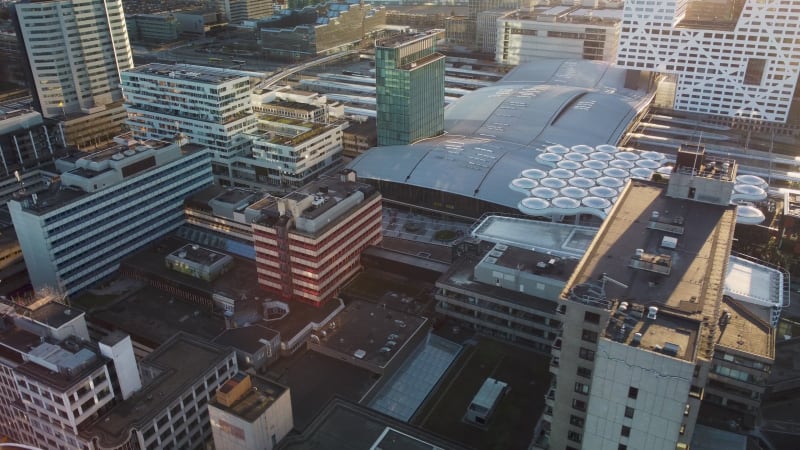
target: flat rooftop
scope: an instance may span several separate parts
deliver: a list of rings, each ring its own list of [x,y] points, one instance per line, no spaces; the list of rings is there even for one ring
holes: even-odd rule
[[[97,348],[72,340],[57,343],[45,341],[33,347],[26,353],[35,355],[51,364],[58,366],[58,372],[30,360],[23,363],[15,369],[21,374],[53,387],[59,391],[65,391],[77,383],[82,382],[95,371],[106,364],[105,358],[99,355]],[[65,369],[72,368],[71,372]]]
[[[143,342],[154,348],[181,332],[189,333],[208,340],[213,339],[225,330],[224,318],[212,315],[205,307],[175,298],[172,294],[150,286],[144,286],[135,291],[119,294],[120,300],[107,307],[91,313],[91,321],[99,323],[109,328],[123,331],[131,335],[135,340]]]
[[[251,388],[228,407],[216,400],[216,396],[212,398],[210,404],[223,411],[236,416],[248,422],[253,422],[282,395],[287,391],[287,387],[262,377],[250,375]],[[222,390],[230,387],[228,383],[234,382],[235,378],[231,378],[218,389]]]
[[[407,450],[466,450],[464,446],[447,440],[439,436],[377,412],[371,409],[337,397],[331,400],[302,434],[287,437],[278,446],[278,450],[303,450],[311,448],[319,450],[338,450],[343,448],[362,449]]]
[[[211,84],[221,84],[231,80],[247,77],[243,73],[219,68],[196,66],[173,65],[157,63],[152,63],[145,65],[136,67],[128,70],[127,73],[148,75],[161,78],[167,78],[198,83]]]
[[[493,285],[485,284],[474,279],[474,268],[478,261],[464,258],[460,258],[450,266],[449,270],[437,281],[437,285],[449,286],[460,290],[464,290],[510,302],[523,307],[552,314],[556,305],[554,301],[540,298],[527,293],[507,289]]]
[[[194,244],[187,244],[182,247],[172,252],[170,256],[186,260],[201,265],[210,265],[226,257],[228,255]]]
[[[208,370],[231,356],[232,349],[220,347],[205,340],[183,333],[179,333],[142,360],[141,364],[161,369],[161,373],[134,395],[113,407],[110,411],[89,425],[80,435],[88,437],[97,436],[102,447],[114,447],[122,445],[129,439],[132,429],[142,429],[148,426],[158,414],[162,413],[175,401],[203,377]]]
[[[570,280],[563,295],[570,300],[586,302],[609,309],[618,308],[622,301],[647,307],[653,306],[694,321],[715,320],[719,314],[718,307],[722,297],[726,267],[729,256],[736,216],[736,206],[720,206],[666,197],[666,185],[642,181],[632,181],[623,192]],[[677,238],[675,249],[662,246],[664,237]],[[701,327],[700,334],[713,332],[707,327]],[[702,349],[707,356],[713,350],[707,347]],[[599,284],[604,284],[604,293],[600,293]]]
[[[579,260],[576,258],[561,258],[549,253],[542,251],[536,251],[503,244],[497,244],[493,250],[489,252],[483,261],[489,262],[498,266],[524,273],[535,275],[539,275],[565,282],[568,280],[577,265]],[[502,248],[502,252],[498,250]]]
[[[511,12],[501,18],[505,19],[537,21],[544,23],[556,23],[591,24],[603,26],[607,26],[621,23],[624,9],[587,8],[576,6],[554,6],[550,7],[536,8],[531,11],[519,10]]]
[[[444,30],[438,29],[434,29],[418,33],[403,33],[386,38],[377,40],[375,42],[375,47],[392,48],[398,48],[414,42],[435,37],[439,34],[443,34]]]
[[[52,301],[30,311],[30,317],[36,321],[45,324],[54,328],[58,328],[82,314],[84,313],[74,309],[64,304]]]
[[[262,339],[269,341],[275,338],[279,333],[262,325],[258,325],[243,326],[226,330],[212,340],[220,345],[233,347],[244,352],[254,354],[265,345],[260,342]]]
[[[751,307],[728,296],[724,296],[722,304],[723,311],[730,314],[730,320],[725,324],[719,326],[719,338],[717,345],[772,360],[775,358],[775,330],[770,326],[768,313],[760,315]]]
[[[598,228],[532,220],[534,219],[489,215],[478,222],[471,232],[472,236],[476,237],[482,240],[511,246],[566,258],[582,258],[598,231]]]
[[[328,328],[325,332],[326,337],[320,337],[320,344],[345,355],[352,356],[380,367],[385,367],[394,357],[405,349],[406,343],[419,332],[428,319],[415,315],[408,314],[377,304],[355,300],[334,318],[336,324],[334,329]]]

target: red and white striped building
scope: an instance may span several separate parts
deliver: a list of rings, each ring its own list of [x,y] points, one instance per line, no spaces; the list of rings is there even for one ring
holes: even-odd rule
[[[381,226],[382,196],[373,186],[357,182],[355,171],[343,171],[338,178],[322,178],[283,198],[268,197],[249,207],[261,211],[261,217],[252,223],[259,284],[283,299],[292,299],[316,305],[320,305],[337,294],[340,287],[360,270],[360,253],[369,246],[379,244],[382,238]]]

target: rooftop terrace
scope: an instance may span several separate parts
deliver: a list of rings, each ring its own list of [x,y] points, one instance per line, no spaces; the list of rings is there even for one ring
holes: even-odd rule
[[[287,391],[287,387],[274,382],[262,377],[254,376],[249,376],[250,388],[228,406],[218,398],[212,399],[211,404],[215,407],[223,411],[241,418],[248,422],[253,422],[282,395]],[[243,382],[243,374],[240,374],[230,379],[219,388],[219,391],[225,393],[232,391],[238,383]]]

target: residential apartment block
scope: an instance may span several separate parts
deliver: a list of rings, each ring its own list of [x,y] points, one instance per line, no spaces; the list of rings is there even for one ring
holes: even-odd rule
[[[24,190],[8,203],[12,218],[33,285],[36,290],[49,287],[73,293],[112,273],[123,257],[181,225],[183,221],[183,201],[186,196],[210,184],[213,180],[211,169],[211,154],[203,147],[150,140],[145,142],[122,141],[96,153],[75,156],[58,160],[57,167],[62,173],[46,190],[32,193]]]
[[[360,270],[360,253],[368,246],[381,242],[381,196],[373,187],[357,182],[354,171],[341,172],[340,178],[324,177],[283,198],[266,198],[250,207],[261,211],[262,216],[252,224],[255,242],[257,268],[260,286],[284,299],[293,299],[319,306],[334,296],[340,287]]]
[[[179,134],[187,137],[192,143],[204,146],[212,151],[214,158],[214,175],[219,183],[227,185],[233,184],[230,166],[232,158],[249,152],[250,140],[246,135],[255,131],[257,126],[251,103],[251,76],[246,72],[208,67],[180,65],[148,64],[122,73],[122,82],[128,116],[127,123],[135,137],[143,139],[173,139]]]
[[[620,66],[670,75],[670,89],[674,89],[674,109],[746,120],[785,123],[789,120],[793,99],[797,96],[798,66],[800,59],[800,43],[795,36],[797,25],[800,20],[800,3],[796,0],[763,1],[755,0],[673,0],[655,2],[648,0],[625,0],[617,61]]]

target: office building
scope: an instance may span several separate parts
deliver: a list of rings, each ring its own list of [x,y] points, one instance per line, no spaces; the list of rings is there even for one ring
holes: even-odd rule
[[[126,448],[135,449],[158,448],[192,448],[209,443],[211,436],[207,403],[218,387],[237,372],[236,360],[232,352],[187,334],[178,333],[137,364],[129,335],[114,333],[97,342],[89,340],[84,314],[54,300],[45,298],[27,306],[2,303],[3,316],[0,322],[0,387],[0,408],[4,420],[0,421],[0,433],[18,443],[41,448]]]
[[[177,18],[171,13],[165,12],[150,14],[135,14],[126,16],[126,20],[129,37],[131,42],[162,44],[177,40],[179,36],[179,28]]]
[[[0,78],[18,86],[22,87],[26,85],[27,81],[25,74],[26,59],[23,52],[21,52],[16,34],[5,30],[0,30],[0,57],[5,62],[0,69]]]
[[[605,61],[611,63],[615,62],[622,18],[622,9],[593,9],[576,6],[570,8],[556,7],[540,8],[530,12],[521,10],[506,13],[497,20],[495,40],[493,35],[492,43],[496,43],[495,59],[498,63],[516,65],[535,61],[542,58],[567,58]]]
[[[660,2],[641,0],[625,0],[617,61],[617,65],[643,71],[651,71],[669,75],[668,84],[662,84],[662,90],[674,92],[674,110],[708,114],[749,122],[767,122],[784,124],[796,117],[790,112],[797,93],[798,72],[796,67],[800,59],[800,42],[793,37],[800,18],[800,3],[796,0],[784,0],[765,2],[754,0],[671,0]],[[788,125],[797,129],[797,122]]]
[[[133,62],[121,0],[104,1],[46,0],[15,3],[17,34],[26,52],[35,107],[46,117],[65,121],[65,131],[69,143],[83,148],[108,142],[120,132],[125,113],[121,103],[120,72],[133,67]]]
[[[221,185],[233,185],[230,165],[234,157],[250,151],[250,140],[246,135],[255,131],[257,124],[250,100],[251,84],[251,74],[240,71],[197,66],[149,64],[122,73],[122,81],[128,115],[127,123],[134,135],[142,139],[173,139],[178,134],[185,136],[193,143],[204,146],[211,150],[214,157],[213,167],[216,180]]]
[[[272,450],[293,428],[291,397],[288,388],[262,377],[239,373],[227,381],[218,389],[215,398],[209,403],[209,410],[215,447],[221,450],[241,450],[256,449]]]
[[[386,23],[387,12],[384,8],[356,2],[340,3],[331,2],[315,6],[298,7],[299,14],[279,16],[275,20],[260,22],[258,33],[260,45],[271,57],[292,60],[309,57],[327,55],[356,48],[367,38],[380,30]]]
[[[376,71],[376,93],[378,146],[410,144],[421,139],[432,137],[442,133],[444,129],[444,81],[445,59],[443,55],[436,52],[436,40],[443,34],[443,30],[434,30],[421,34],[405,34],[376,41],[375,45]]]
[[[183,223],[183,201],[185,197],[211,183],[211,155],[205,148],[153,140],[144,142],[134,141],[111,145],[104,150],[83,156],[79,155],[56,161],[57,167],[61,171],[60,180],[51,184],[46,190],[36,193],[22,192],[8,203],[12,218],[34,288],[38,290],[47,287],[62,289],[67,293],[73,293],[112,273],[123,257],[155,239],[172,231]]]
[[[339,121],[328,124],[324,123],[308,122],[272,116],[260,116],[259,123],[262,133],[252,135],[252,156],[236,158],[232,172],[233,178],[239,187],[250,182],[252,187],[258,184],[285,187],[296,188],[306,185],[326,169],[341,161],[343,129],[347,122]]]
[[[66,154],[66,146],[64,140],[63,130],[57,122],[43,119],[40,113],[29,109],[22,109],[0,114],[0,169],[0,176],[8,177],[14,175],[15,171],[23,172],[40,166]]]
[[[272,16],[273,12],[273,0],[217,0],[217,7],[227,23],[234,24],[239,24],[247,20],[253,20],[262,18]]]
[[[633,180],[624,190],[570,278],[557,308],[564,324],[553,344],[551,370],[556,379],[546,396],[545,429],[549,435],[549,449],[689,449],[701,401],[722,405],[745,416],[756,413],[774,357],[774,331],[763,309],[727,295],[726,274],[737,209],[728,203],[737,168],[729,160],[727,165],[704,155],[701,149],[681,149],[669,185]],[[782,288],[767,285],[765,289],[769,296],[780,296]]]
[[[339,178],[329,177],[322,178],[283,198],[266,198],[250,207],[261,211],[262,217],[253,222],[258,280],[262,287],[283,299],[292,299],[319,306],[334,296],[340,287],[360,270],[360,254],[368,246],[381,242],[381,196],[373,187],[356,181],[355,172],[347,171],[341,173]]]

